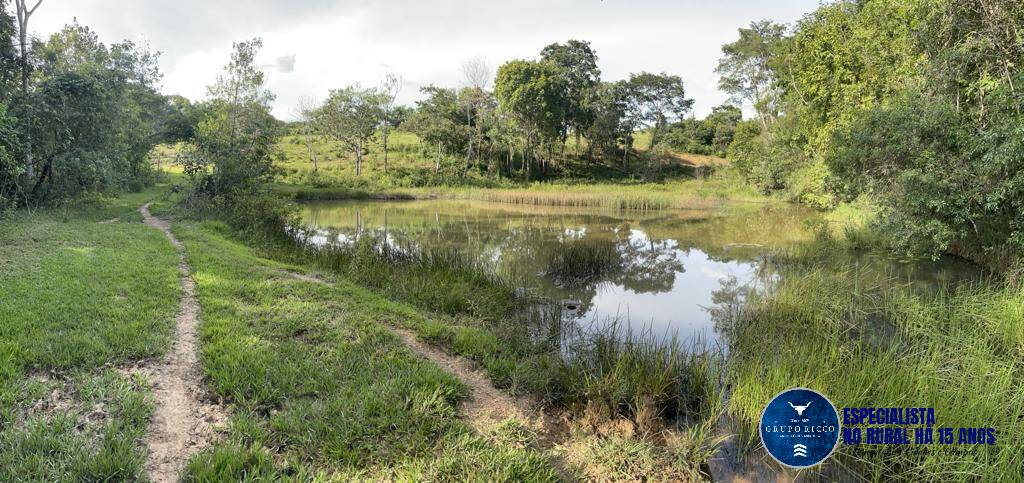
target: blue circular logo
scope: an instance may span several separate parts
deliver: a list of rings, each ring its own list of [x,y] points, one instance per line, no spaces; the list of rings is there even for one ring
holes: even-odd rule
[[[760,433],[763,445],[771,456],[783,465],[793,468],[805,468],[818,464],[830,456],[837,446],[841,429],[838,412],[833,404],[822,394],[814,390],[803,388],[792,388],[778,394],[768,404],[763,411],[760,423]]]

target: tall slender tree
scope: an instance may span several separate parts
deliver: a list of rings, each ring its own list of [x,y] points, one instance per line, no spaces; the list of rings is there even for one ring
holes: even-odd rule
[[[493,96],[487,91],[491,78],[491,68],[483,57],[477,56],[470,58],[463,62],[462,67],[463,76],[466,87],[459,92],[459,104],[465,116],[466,124],[469,127],[465,163],[461,176],[466,176],[471,165],[474,153],[479,157],[479,148],[474,151],[474,144],[482,142],[483,132],[482,118],[485,114],[489,105],[492,104]]]
[[[381,100],[380,111],[382,119],[381,126],[384,172],[388,173],[388,138],[396,105],[397,98],[402,88],[403,81],[402,76],[389,70],[385,75],[378,88],[380,102]]]
[[[315,121],[314,117],[317,106],[317,102],[309,97],[304,97],[299,99],[298,103],[293,110],[292,116],[298,121],[307,150],[312,169],[312,173],[315,175],[318,169],[318,158],[314,142],[315,126],[314,128]]]
[[[256,61],[256,55],[263,46],[260,38],[248,41],[235,43],[231,59],[213,85],[208,88],[209,106],[197,129],[195,155],[188,158],[185,171],[202,182],[199,187],[213,196],[253,189],[271,174],[271,154],[277,135],[277,122],[269,112],[269,105],[275,96],[265,87],[265,78]],[[212,165],[212,174],[206,171]]]
[[[21,79],[21,88],[23,95],[28,95],[30,64],[29,55],[28,28],[30,19],[42,2],[42,0],[38,0],[29,8],[27,0],[15,0],[18,26],[18,36],[20,49]],[[30,178],[34,177],[34,171],[31,138],[27,137],[25,141],[27,145],[25,151],[26,176]]]
[[[749,28],[739,28],[739,38],[734,42],[722,46],[723,57],[719,61],[715,71],[720,76],[719,88],[730,95],[735,102],[748,104],[755,109],[763,129],[767,129],[770,123],[778,114],[778,97],[774,83],[774,74],[771,63],[774,48],[785,35],[786,26],[766,20],[751,22]]]
[[[687,99],[683,81],[679,76],[671,75],[665,73],[657,74],[642,72],[638,74],[632,74],[626,84],[634,111],[642,122],[652,128],[649,148],[654,146],[669,123],[679,119],[693,108],[693,99]]]

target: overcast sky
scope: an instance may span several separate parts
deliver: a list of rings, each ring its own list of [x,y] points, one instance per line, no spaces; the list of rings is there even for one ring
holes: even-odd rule
[[[789,23],[817,6],[817,0],[630,1],[626,0],[525,0],[502,2],[459,0],[394,0],[390,1],[266,0],[43,0],[29,28],[40,37],[49,35],[77,17],[78,22],[92,27],[107,44],[124,39],[147,42],[161,53],[162,91],[200,100],[228,58],[232,42],[258,36],[265,41],[260,60],[268,74],[269,87],[276,95],[273,114],[287,120],[291,108],[304,96],[323,99],[329,90],[355,82],[375,86],[387,69],[401,73],[405,82],[399,101],[410,104],[419,98],[419,87],[430,84],[456,86],[462,82],[461,63],[468,57],[483,56],[493,69],[511,58],[536,58],[542,46],[571,39],[589,40],[597,53],[603,80],[617,80],[639,71],[666,72],[682,76],[695,103],[695,114],[700,117],[725,100],[713,71],[722,44],[736,39],[736,29],[762,17]]]

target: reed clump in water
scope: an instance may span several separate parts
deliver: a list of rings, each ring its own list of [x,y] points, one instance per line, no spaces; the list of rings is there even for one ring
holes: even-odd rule
[[[317,244],[306,240],[296,240],[296,247],[302,257],[330,270],[343,274],[357,282],[378,289],[391,296],[418,304],[432,310],[451,315],[467,314],[478,317],[490,317],[510,311],[524,302],[517,295],[516,285],[505,278],[498,276],[488,267],[453,250],[436,250],[426,251],[411,247],[397,247],[374,237],[364,237],[351,245]]]
[[[596,279],[621,268],[622,263],[621,256],[613,240],[605,240],[588,237],[580,239],[568,239],[559,242],[557,247],[549,252],[547,263],[547,274],[563,286],[575,286]]]

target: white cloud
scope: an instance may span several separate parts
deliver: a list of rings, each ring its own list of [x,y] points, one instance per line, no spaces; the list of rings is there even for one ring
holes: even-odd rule
[[[429,84],[456,85],[461,82],[460,63],[470,56],[481,55],[495,68],[508,59],[535,57],[544,45],[573,38],[590,41],[597,52],[604,79],[615,80],[643,70],[681,75],[695,101],[695,115],[702,116],[727,97],[717,90],[717,78],[713,72],[722,44],[736,38],[736,29],[762,17],[789,23],[817,6],[817,0],[725,0],[717,2],[596,0],[493,2],[454,0],[335,2],[324,0],[281,2],[270,0],[179,0],[175,1],[45,0],[33,20],[32,30],[47,35],[77,16],[79,22],[94,28],[105,42],[147,39],[153,48],[162,52],[163,91],[199,99],[226,63],[232,42],[258,36],[265,40],[261,61],[267,68],[268,85],[277,95],[273,112],[283,118],[300,97],[323,98],[329,89],[356,82],[371,86],[379,81],[386,67],[402,74],[406,82],[399,102],[410,103],[417,99],[419,88]]]
[[[290,73],[294,71],[295,64],[296,60],[296,54],[291,54],[278,57],[275,62],[275,67],[278,73]]]

